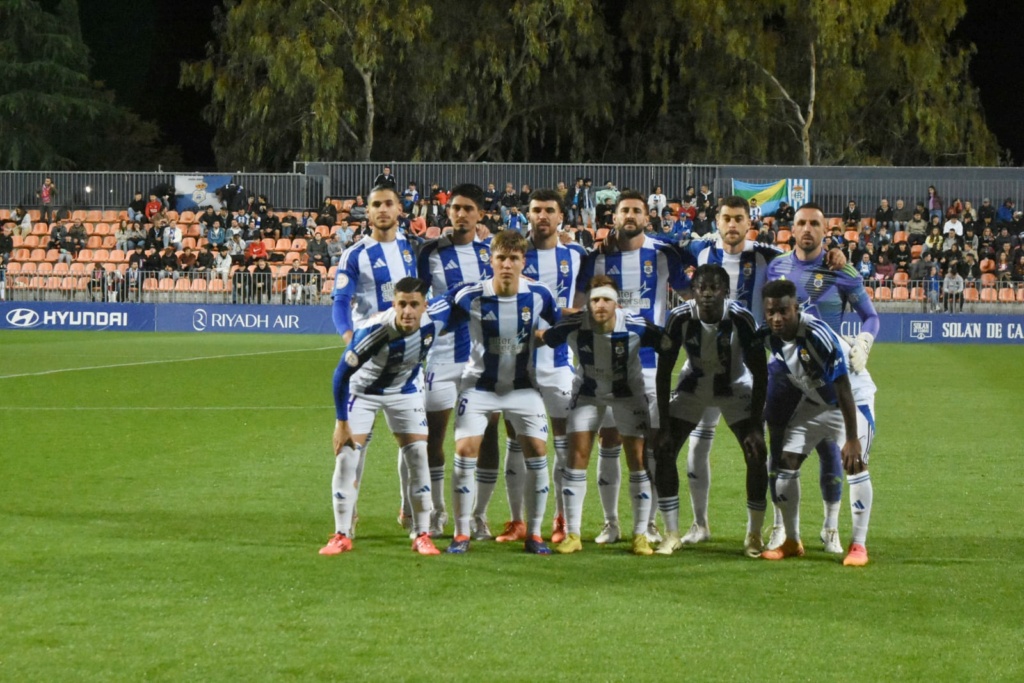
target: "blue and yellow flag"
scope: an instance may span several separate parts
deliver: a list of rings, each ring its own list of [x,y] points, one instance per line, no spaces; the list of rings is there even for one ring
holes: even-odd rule
[[[766,217],[774,214],[779,206],[779,202],[784,200],[788,201],[788,184],[786,179],[765,183],[751,183],[733,179],[733,193],[748,200],[756,199],[762,211],[762,215]]]

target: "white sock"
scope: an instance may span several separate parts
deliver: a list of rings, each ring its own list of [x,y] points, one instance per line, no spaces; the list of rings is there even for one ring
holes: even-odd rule
[[[526,482],[526,467],[521,445],[514,439],[509,439],[506,444],[505,467],[505,476],[507,497],[510,511],[511,519],[515,521],[522,521],[524,517],[524,489]]]
[[[397,452],[397,466],[399,477],[401,497],[401,510],[404,515],[411,516],[413,511],[412,504],[409,495],[410,474],[406,465],[401,447]]]
[[[865,545],[873,501],[873,488],[869,472],[865,471],[847,478],[853,523],[852,529],[851,543]]]
[[[689,438],[689,447],[687,459],[687,478],[695,524],[705,527],[709,526],[707,517],[709,493],[711,482],[710,457],[715,431],[714,422],[709,427],[702,422],[694,429]]]
[[[568,455],[568,436],[555,436],[553,439],[555,455],[554,462],[553,479],[554,491],[558,492],[562,490],[562,486],[564,473],[567,467]],[[564,511],[562,495],[555,495],[556,509],[556,515],[564,517]]]
[[[823,529],[838,529],[838,520],[841,503],[841,501],[831,502],[823,501],[824,514],[823,525]]]
[[[646,471],[642,470],[638,472],[630,472],[629,479],[629,487],[633,518],[633,535],[645,533],[652,507],[652,488],[650,479]]]
[[[663,497],[659,499],[658,506],[661,512],[663,521],[665,526],[666,533],[679,534],[679,496],[673,496],[671,497]]]
[[[463,457],[456,455],[453,459],[452,491],[455,522],[455,535],[468,537],[470,533],[470,527],[474,502],[476,497],[476,485],[474,476],[476,467],[476,459]]]
[[[781,510],[787,538],[796,541],[800,541],[799,526],[800,480],[800,471],[779,469],[776,481],[776,495],[778,499],[777,508]]]
[[[649,448],[645,447],[644,454],[645,467],[651,481],[655,477],[656,469],[656,464],[654,456],[653,448]],[[658,496],[656,491],[652,486],[651,491],[651,499],[652,503],[649,510],[648,524],[653,525],[656,521],[656,517],[658,510]]]
[[[620,447],[611,448],[599,447],[598,473],[598,486],[605,522],[618,522],[618,499],[621,482],[621,472],[619,459]]]
[[[548,495],[550,489],[547,457],[526,458],[527,477],[524,500],[527,519],[527,535],[540,537],[545,514]]]
[[[568,469],[564,471],[563,480],[562,496],[564,500],[566,524],[566,533],[580,534],[584,499],[587,491],[587,474],[585,469]]]
[[[415,441],[401,448],[403,460],[409,476],[408,494],[412,507],[413,512],[414,530],[416,534],[429,532],[430,518],[433,508],[431,490],[430,472],[427,462],[427,446],[426,441]]]
[[[444,492],[445,468],[443,466],[429,467],[430,475],[432,500],[435,511],[446,511]]]
[[[476,500],[475,506],[473,512],[473,516],[486,517],[488,506],[496,486],[500,471],[492,469],[482,469],[478,467],[475,471],[475,479],[477,487]]]
[[[747,527],[747,534],[751,533],[760,534],[763,528],[766,509],[767,505],[765,501],[753,501],[747,500],[747,514],[748,518]]]
[[[784,526],[784,522],[781,507],[777,504],[773,502],[773,526],[778,527]]]
[[[336,465],[332,480],[332,505],[334,513],[336,533],[341,533],[350,536],[353,512],[357,503],[358,491],[356,472],[359,459],[359,451],[346,445],[336,457]]]

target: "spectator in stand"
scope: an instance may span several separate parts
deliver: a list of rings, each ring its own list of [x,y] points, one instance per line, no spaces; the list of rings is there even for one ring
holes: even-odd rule
[[[149,199],[145,206],[144,211],[145,218],[147,222],[153,222],[153,216],[158,213],[162,213],[164,209],[164,205],[155,194],[150,194]]]
[[[790,228],[794,219],[795,209],[784,200],[779,202],[779,207],[774,215],[776,224],[781,228]]]
[[[318,210],[317,215],[316,224],[326,226],[329,228],[336,224],[338,218],[337,213],[337,209],[331,201],[330,197],[325,197],[322,205]]]
[[[159,276],[161,280],[168,278],[172,278],[176,281],[180,278],[179,268],[180,268],[177,256],[173,247],[169,246],[165,248],[160,257],[160,267]]]
[[[185,246],[182,252],[178,257],[178,270],[182,273],[191,273],[195,268],[197,261],[197,256],[190,247]]]
[[[937,265],[930,265],[925,280],[925,284],[927,300],[927,306],[928,312],[939,312],[943,309],[940,300],[941,293],[943,286],[943,281]]]
[[[193,271],[196,274],[208,279],[214,270],[215,266],[215,259],[212,245],[206,242],[200,249],[196,259]]]
[[[935,266],[930,252],[924,252],[918,261],[912,261],[910,268],[909,275],[911,281],[920,282],[924,281],[929,277],[932,267]]]
[[[1012,198],[1007,198],[997,212],[995,222],[997,227],[1013,223],[1014,209],[1015,204]]]
[[[974,227],[978,220],[978,214],[970,201],[964,202],[963,210],[961,214],[961,221],[964,225],[965,229],[969,227]]]
[[[963,248],[965,254],[973,253],[977,259],[978,257],[979,238],[974,233],[974,229],[965,225],[965,229],[963,237],[961,241]]]
[[[129,246],[127,251],[134,249],[136,245],[144,245],[146,240],[146,234],[139,222],[132,222],[127,226],[128,230],[128,236],[127,241]]]
[[[875,244],[875,250],[879,253],[887,252],[889,249],[892,241],[892,237],[886,226],[880,226],[871,237],[871,241]]]
[[[200,214],[197,222],[199,223],[202,237],[206,237],[208,232],[213,226],[214,222],[219,219],[212,206],[207,206],[204,211]]]
[[[73,239],[66,233],[57,246],[58,254],[57,263],[65,263],[70,266],[73,262],[76,253]]]
[[[996,210],[994,206],[992,206],[990,198],[983,198],[982,206],[978,208],[977,215],[977,221],[984,222],[985,218],[988,217],[994,222],[996,217]]]
[[[957,215],[952,215],[946,222],[943,227],[942,232],[947,235],[952,230],[958,238],[963,236],[964,232],[964,227]]]
[[[226,242],[227,238],[227,234],[218,218],[217,218],[207,232],[206,237],[209,244],[211,244],[214,249],[218,248]]]
[[[397,182],[390,166],[384,166],[381,173],[376,176],[372,186],[376,186],[385,185],[393,188],[397,188]]]
[[[114,233],[115,243],[115,249],[121,250],[126,252],[131,250],[134,245],[130,243],[130,235],[127,220],[121,220],[117,228]]]
[[[713,211],[716,204],[715,197],[709,188],[707,184],[701,184],[700,188],[700,192],[695,195],[695,202],[697,210],[703,209],[707,212]]]
[[[319,303],[322,284],[322,274],[320,270],[310,262],[306,267],[305,292],[307,302],[312,302]]]
[[[68,230],[69,234],[77,240],[80,244],[79,249],[85,247],[88,240],[88,235],[85,226],[80,218],[74,220],[71,226]]]
[[[368,219],[365,201],[362,195],[357,195],[352,206],[349,211],[349,216],[348,220],[357,222]]]
[[[995,257],[996,250],[994,228],[990,225],[985,225],[979,238],[978,253],[982,259]],[[985,220],[990,223],[991,219],[986,218]]]
[[[163,247],[173,246],[176,251],[182,248],[181,244],[183,237],[181,229],[175,224],[172,224],[162,220],[163,228]]]
[[[662,231],[662,220],[660,215],[656,210],[650,209],[648,219],[648,226],[646,230],[647,234],[653,237],[658,238]]]
[[[320,233],[315,233],[312,240],[307,242],[307,255],[310,262],[328,268],[331,264],[328,245]]]
[[[844,248],[847,243],[841,225],[833,225],[831,229],[831,234],[826,237],[826,249],[837,248],[841,250]]]
[[[414,182],[410,182],[402,195],[401,199],[403,212],[409,215],[412,211],[412,209],[420,200],[420,195]]]
[[[33,227],[31,217],[27,210],[22,205],[18,205],[10,218],[16,223],[15,232],[22,237],[28,236],[32,231]]]
[[[146,221],[146,207],[147,203],[141,191],[135,191],[133,200],[129,204],[127,210],[127,217],[129,221],[142,223]]]
[[[494,183],[492,182],[487,184],[487,188],[484,193],[484,205],[482,208],[487,212],[495,212],[499,211],[499,196]]]
[[[142,242],[137,242],[134,244],[133,251],[128,256],[129,266],[137,263],[141,269],[145,262],[146,256],[143,250],[144,246]]]
[[[695,231],[695,224],[685,212],[680,211],[672,226],[672,233],[674,234],[676,241],[689,240]]]
[[[532,191],[530,185],[524,183],[521,188],[519,196],[519,202],[520,210],[523,212],[527,211]]]
[[[1015,238],[1010,234],[1008,226],[1004,225],[999,227],[999,232],[994,241],[995,250],[997,254],[1004,251],[1004,245],[1016,246]]]
[[[596,229],[598,226],[596,212],[598,202],[593,188],[593,184],[591,178],[584,178],[583,183],[578,194],[578,205],[579,211],[583,219],[584,226]]]
[[[510,208],[510,210],[505,228],[525,235],[525,234],[529,227],[526,216],[519,212],[519,206],[515,205]]]
[[[143,263],[143,270],[147,273],[147,277],[155,277],[161,271],[162,253],[159,249],[152,249],[147,254]]]
[[[160,223],[151,223],[150,226],[146,232],[145,245],[146,249],[162,249],[163,245],[163,238],[164,220]]]
[[[662,186],[655,186],[652,193],[648,196],[647,203],[649,210],[656,211],[659,216],[663,214],[668,205],[668,201],[662,190]]]
[[[842,220],[848,229],[860,229],[861,214],[854,200],[849,200],[848,204],[842,215]]]
[[[943,210],[944,206],[941,198],[934,186],[928,186],[927,195],[924,204],[929,216],[929,220],[936,217],[941,221],[943,217]]]
[[[503,224],[507,225],[509,220],[510,213],[513,206],[519,207],[519,196],[514,189],[513,183],[506,183],[505,189],[499,200],[499,207]]]
[[[682,201],[692,204],[696,203],[697,199],[697,192],[694,186],[690,185],[692,186],[687,186],[683,194]]]
[[[884,198],[880,200],[880,205],[876,208],[875,217],[875,225],[876,229],[883,226],[889,230],[894,232],[894,213],[892,208],[889,203],[888,199]]]
[[[234,234],[227,243],[228,252],[233,262],[238,265],[244,265],[245,261],[245,255],[246,245],[241,238],[241,234]]]
[[[763,216],[762,209],[755,198],[749,198],[749,213],[751,226],[755,229],[760,229]]]
[[[1020,283],[1024,282],[1024,253],[1020,253],[1017,257],[1014,264],[1012,274],[1013,282]]]
[[[261,304],[265,297],[269,304],[272,291],[273,279],[273,271],[267,261],[266,257],[261,256],[257,258],[256,267],[251,270],[251,280],[252,292],[255,296],[257,304]]]
[[[214,262],[213,271],[220,276],[226,286],[228,282],[233,262],[229,249],[226,245],[222,245],[218,248],[214,258]]]
[[[923,215],[919,210],[914,210],[912,219],[905,224],[909,237],[909,241],[912,246],[925,243],[929,229],[928,224],[923,217]]]
[[[603,188],[595,193],[595,206],[605,203],[610,198],[613,205],[618,201],[620,192],[612,181],[608,180]]]
[[[282,237],[290,239],[295,235],[298,221],[294,214],[290,212],[286,212],[279,220],[280,228]]]
[[[55,219],[55,212],[57,193],[57,188],[50,177],[46,177],[36,195],[40,202],[40,220],[47,223],[48,227]]]
[[[337,265],[344,250],[348,245],[350,238],[343,236],[342,232],[349,229],[345,228],[328,237],[327,242],[327,265],[333,267]]]
[[[680,208],[679,210],[681,214],[686,214],[693,221],[696,217],[697,211],[695,205],[691,201],[683,200],[680,204]]]
[[[298,258],[291,261],[290,268],[285,276],[285,281],[286,285],[282,294],[283,302],[287,305],[302,303],[304,289],[306,282],[306,270],[302,267]]]
[[[140,302],[145,277],[139,261],[133,261],[130,264],[121,281],[121,297],[122,301],[131,302]]]
[[[293,234],[293,238],[307,239],[316,229],[316,220],[310,210],[304,210],[299,219],[297,225]]]
[[[960,198],[955,198],[946,209],[945,214],[947,220],[954,217],[961,218],[963,213],[964,207],[963,203]]]
[[[758,227],[758,235],[756,241],[762,244],[771,245],[776,243],[776,232],[771,228],[767,222],[762,222]]]
[[[957,270],[964,279],[966,285],[976,286],[981,278],[981,270],[974,256],[970,254],[966,254],[962,263],[958,262],[957,266]]]
[[[430,227],[444,228],[447,224],[446,212],[437,199],[432,199],[428,207],[426,218],[426,224]]]
[[[879,253],[875,269],[875,278],[877,282],[882,283],[891,282],[895,273],[895,268],[885,253]]]
[[[694,219],[692,229],[692,234],[698,236],[703,236],[716,230],[714,222],[708,218],[707,211],[708,210],[702,209],[698,211],[696,219]]]
[[[948,268],[943,283],[943,311],[951,313],[962,312],[964,300],[963,294],[965,286],[962,276],[957,272],[955,268]]]
[[[421,198],[417,202],[410,213],[411,219],[423,218],[425,222],[429,212],[429,204],[425,199]]]
[[[906,241],[899,241],[891,252],[890,258],[897,271],[909,274],[910,265],[912,261],[912,254]]]
[[[0,230],[0,261],[5,265],[9,262],[14,248],[14,241],[9,228],[6,224]]]
[[[245,248],[245,265],[251,265],[261,259],[266,260],[269,256],[266,245],[259,239],[253,239]]]
[[[861,248],[858,241],[846,241],[842,249],[846,262],[856,267],[862,259],[862,256],[867,252]]]
[[[86,286],[90,301],[95,302],[98,296],[101,302],[107,300],[107,287],[108,283],[107,272],[101,263],[96,262],[92,266]]]
[[[341,247],[343,249],[351,245],[355,240],[355,230],[351,224],[343,224],[334,234],[336,241]]]
[[[875,265],[871,262],[869,254],[864,253],[858,263],[857,261],[857,269],[864,282],[865,286],[873,286],[873,282],[875,274]]]
[[[912,209],[906,205],[902,198],[896,201],[895,207],[892,212],[892,228],[894,232],[899,231],[909,231],[908,223],[913,219],[914,213]]]
[[[943,251],[944,238],[941,232],[941,226],[938,218],[932,217],[929,227],[929,233],[925,241],[924,249],[939,252]]]
[[[949,268],[958,268],[960,264],[964,262],[963,254],[958,242],[954,242],[949,250],[945,251],[939,259],[940,264],[948,271]]]

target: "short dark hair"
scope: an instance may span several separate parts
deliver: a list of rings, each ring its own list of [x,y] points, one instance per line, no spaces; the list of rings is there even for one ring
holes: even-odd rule
[[[539,188],[532,191],[529,197],[529,203],[532,203],[533,201],[548,202],[552,201],[557,202],[558,208],[561,213],[565,213],[561,195],[556,190],[548,188]]]
[[[470,183],[464,183],[455,186],[450,193],[450,199],[458,196],[463,197],[471,201],[476,205],[477,209],[483,209],[484,205],[484,191],[478,185]]]
[[[722,201],[722,206],[734,209],[742,209],[746,212],[749,212],[750,206],[747,199],[738,195],[732,195],[725,197]]]
[[[419,293],[425,297],[429,289],[428,283],[416,277],[406,276],[394,284],[394,293]]]
[[[776,280],[765,284],[762,291],[762,299],[780,299],[790,297],[795,298],[797,294],[796,290],[796,286],[791,280]]]
[[[615,209],[617,210],[622,201],[627,200],[639,200],[646,206],[646,198],[639,192],[635,190],[627,188],[621,192],[615,204]]]
[[[814,202],[804,202],[797,210],[809,209],[816,210],[822,213],[823,217],[825,214],[824,209],[818,204]]]
[[[367,196],[371,195],[376,192],[382,191],[386,191],[392,193],[396,199],[400,201],[399,195],[395,187],[389,184],[378,184],[373,187],[370,191]],[[325,198],[325,202],[330,199],[329,198]]]
[[[718,288],[729,290],[731,282],[728,272],[720,265],[710,263],[699,266],[695,271],[691,279],[691,287],[696,289],[698,281],[702,282],[711,280],[716,283]]]

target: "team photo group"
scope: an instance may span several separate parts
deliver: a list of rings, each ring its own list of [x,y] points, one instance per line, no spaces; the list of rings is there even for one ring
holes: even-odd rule
[[[712,233],[683,242],[668,242],[648,233],[648,201],[641,193],[625,189],[614,204],[613,228],[598,249],[588,252],[563,229],[566,215],[562,193],[537,189],[529,195],[524,229],[490,233],[481,227],[485,192],[471,183],[452,188],[446,210],[451,227],[438,239],[416,244],[400,231],[401,198],[391,184],[373,188],[366,203],[372,233],[343,252],[334,281],[333,318],[346,345],[333,380],[336,414],[331,492],[335,531],[320,555],[352,552],[367,448],[379,412],[396,441],[401,493],[400,520],[419,555],[441,554],[433,541],[450,536],[445,554],[466,554],[474,541],[509,543],[537,555],[579,553],[587,540],[603,545],[625,539],[635,555],[664,555],[709,540],[710,451],[720,420],[734,434],[745,462],[747,527],[742,552],[746,557],[779,560],[804,555],[800,524],[801,466],[812,450],[818,455],[823,515],[819,538],[825,551],[842,557],[843,566],[868,564],[866,540],[873,495],[868,463],[874,431],[874,386],[866,365],[880,322],[859,276],[838,251],[826,248],[827,217],[815,203],[800,205],[793,218],[791,252],[750,240],[750,205],[739,195],[720,200]],[[603,529],[581,529],[590,460],[597,441],[596,481],[604,519]],[[511,519],[491,531],[487,507],[503,474]],[[680,527],[680,453],[683,448],[693,521],[685,533]],[[633,527],[625,530],[618,514],[624,455]],[[837,531],[845,479],[852,519],[851,536],[844,546]],[[860,322],[857,337],[840,336],[844,310]],[[454,431],[454,453],[444,453],[450,422]],[[499,419],[507,437],[499,443]]]

